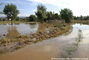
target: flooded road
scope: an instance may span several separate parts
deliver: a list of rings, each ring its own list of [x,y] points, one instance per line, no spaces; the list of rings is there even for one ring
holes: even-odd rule
[[[73,28],[71,32],[72,33],[64,34],[62,35],[54,38],[48,39],[50,40],[45,40],[40,42],[29,45],[14,52],[9,53],[1,55],[0,56],[0,60],[51,60],[51,58],[69,58],[67,57],[74,58],[80,58],[78,57],[83,58],[89,58],[89,25],[77,24],[73,24],[72,26]]]

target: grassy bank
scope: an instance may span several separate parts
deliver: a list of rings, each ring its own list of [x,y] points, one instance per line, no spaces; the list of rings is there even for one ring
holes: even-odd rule
[[[33,41],[36,42],[49,39],[50,38],[58,36],[63,34],[69,31],[72,27],[71,28],[70,24],[65,24],[65,27],[61,22],[57,21],[56,22],[58,23],[51,22],[53,23],[44,23],[40,24],[41,26],[39,28],[38,33],[37,31],[34,35],[33,33],[30,38],[32,39],[36,39]],[[45,26],[45,27],[44,28],[44,26]],[[41,27],[42,27],[42,28],[41,29]]]
[[[72,20],[72,23],[80,23],[85,24],[89,24],[89,20]]]
[[[12,23],[17,23],[15,24],[20,23],[35,23],[37,22],[33,22],[21,21],[12,21]],[[11,21],[0,21],[0,24],[11,24]]]

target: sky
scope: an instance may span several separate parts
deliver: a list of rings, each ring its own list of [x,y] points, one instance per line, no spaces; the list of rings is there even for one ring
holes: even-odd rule
[[[6,4],[11,4],[12,3],[17,6],[18,11],[19,9],[20,14],[17,16],[30,16],[31,14],[35,14],[35,13],[37,9],[37,5],[42,4],[46,6],[47,10],[47,11],[51,11],[55,13],[59,13],[61,10],[62,9],[67,8],[71,10],[72,10],[74,16],[78,16],[82,15],[85,16],[89,15],[89,0],[0,0],[0,3],[4,3],[0,6],[0,10],[4,10],[3,9]],[[2,15],[0,15],[0,16],[4,16]]]

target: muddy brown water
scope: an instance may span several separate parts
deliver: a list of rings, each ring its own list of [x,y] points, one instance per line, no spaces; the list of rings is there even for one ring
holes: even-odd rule
[[[89,25],[79,24],[73,24],[72,27],[73,27],[72,32],[68,34],[64,34],[60,36],[46,40],[36,43],[32,44],[20,49],[15,51],[16,52],[11,52],[6,54],[0,55],[0,60],[51,60],[51,58],[69,58],[67,57],[76,58],[89,58]],[[79,30],[81,30],[82,38],[80,39],[78,35],[79,35]],[[79,40],[78,42],[76,41]],[[76,43],[78,44],[73,44]]]

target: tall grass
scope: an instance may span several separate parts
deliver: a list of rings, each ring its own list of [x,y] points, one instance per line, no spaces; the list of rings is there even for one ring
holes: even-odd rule
[[[89,20],[72,20],[72,23],[80,23],[85,24],[89,24]]]

